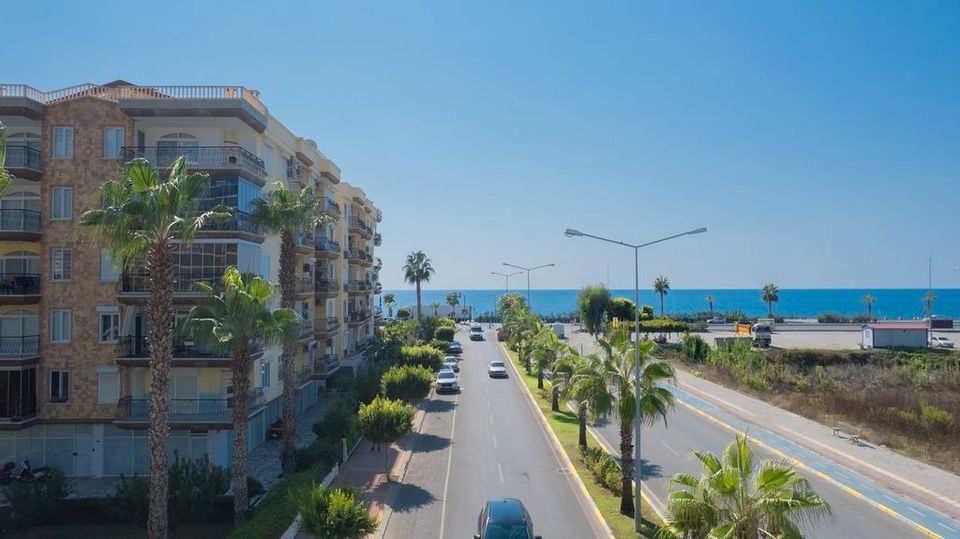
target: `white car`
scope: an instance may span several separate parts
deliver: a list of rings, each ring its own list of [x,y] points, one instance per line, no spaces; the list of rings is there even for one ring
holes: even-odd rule
[[[454,371],[450,369],[444,369],[438,372],[436,380],[436,392],[439,393],[446,392],[459,393],[460,389],[458,377]]]
[[[954,348],[954,342],[946,337],[938,336],[932,336],[931,339],[931,347],[940,348]]]
[[[475,341],[480,341],[484,340],[483,333],[483,327],[479,324],[475,324],[471,326],[469,333],[470,340]]]
[[[489,377],[494,378],[504,378],[508,377],[508,372],[506,366],[502,360],[494,360],[489,363],[488,372]]]
[[[448,369],[458,373],[460,369],[457,359],[454,357],[448,357],[444,360],[442,369],[446,370]]]

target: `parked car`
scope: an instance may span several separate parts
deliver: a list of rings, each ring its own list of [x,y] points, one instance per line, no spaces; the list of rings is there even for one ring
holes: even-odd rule
[[[721,317],[715,317],[707,320],[706,323],[709,325],[725,324],[727,323],[725,318]]]
[[[477,531],[473,539],[542,539],[534,534],[533,525],[530,516],[520,500],[509,498],[492,498],[486,503],[478,518]]]
[[[483,327],[479,324],[473,324],[470,329],[469,334],[471,340],[477,341],[481,341],[484,339],[483,334]]]
[[[457,374],[452,369],[443,369],[438,372],[436,380],[436,389],[437,393],[447,392],[458,393],[460,390],[459,382]]]
[[[447,352],[454,354],[462,354],[462,344],[458,341],[454,340],[449,343],[447,347]]]
[[[931,347],[940,348],[954,348],[954,342],[949,339],[950,338],[939,336],[932,336],[931,339]]]
[[[489,377],[494,378],[504,378],[508,377],[508,372],[506,366],[502,360],[494,360],[489,363],[488,369],[488,373]]]
[[[460,373],[460,368],[458,364],[457,358],[448,356],[444,361],[442,369],[449,369],[455,372]]]

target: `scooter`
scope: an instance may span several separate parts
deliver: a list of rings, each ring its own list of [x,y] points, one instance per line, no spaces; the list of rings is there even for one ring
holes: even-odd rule
[[[25,483],[29,483],[44,478],[47,474],[48,469],[44,467],[33,470],[30,465],[29,460],[25,458],[21,464],[21,467],[15,475],[18,482]]]

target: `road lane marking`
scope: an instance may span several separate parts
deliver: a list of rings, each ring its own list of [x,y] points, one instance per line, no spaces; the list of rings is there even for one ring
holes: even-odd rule
[[[498,461],[497,466],[499,481],[504,484],[504,478],[502,469],[500,461],[499,463]]]
[[[486,402],[488,408],[492,407],[491,406],[491,403],[489,399],[487,399]]]
[[[676,456],[679,457],[680,453],[675,450],[666,443],[665,441],[661,440],[661,444]]]
[[[443,490],[443,497],[441,505],[441,509],[439,533],[439,539],[444,539],[445,515],[449,480],[451,472],[455,429],[457,406],[459,399],[459,393],[454,400],[455,405],[453,411],[450,438],[450,444],[448,448],[448,459]]]
[[[492,427],[494,424],[494,422],[492,414],[489,414],[489,422]]]
[[[897,503],[898,503],[898,500],[886,494],[882,494],[882,498],[883,497],[892,502]]]
[[[952,532],[955,532],[958,531],[953,528],[942,523],[938,523],[939,525]]]
[[[492,438],[492,441],[494,449],[498,449],[498,446],[496,436],[493,434],[491,434]]]
[[[927,516],[923,513],[913,508],[908,506],[907,509],[922,517],[926,517]]]
[[[735,409],[746,415],[753,417],[756,415],[752,412],[713,395],[687,384],[682,386],[678,382],[677,387],[681,389],[692,390],[702,395],[709,400],[714,400],[721,403],[730,408]]]

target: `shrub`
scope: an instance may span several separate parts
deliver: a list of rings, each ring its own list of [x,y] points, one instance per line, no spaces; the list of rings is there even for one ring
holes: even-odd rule
[[[431,346],[439,350],[445,354],[450,343],[449,341],[435,339],[427,343]]]
[[[201,523],[209,521],[214,509],[214,503],[217,497],[226,493],[230,485],[230,475],[226,469],[211,463],[206,456],[200,459],[181,459],[176,451],[174,464],[170,467],[169,480],[169,509],[171,526],[186,522]]]
[[[391,400],[377,396],[371,403],[361,406],[358,415],[359,426],[363,436],[372,442],[385,444],[392,443],[412,429],[413,408],[398,400]]]
[[[650,320],[641,320],[640,327],[640,331],[648,333],[654,332],[663,333],[680,333],[689,331],[689,327],[686,323],[677,321],[667,318],[657,318]]]
[[[426,397],[433,383],[434,375],[432,371],[422,366],[416,365],[406,365],[390,368],[381,379],[381,392],[387,399],[400,400],[410,403],[418,401]]]
[[[55,468],[50,468],[44,477],[28,483],[13,482],[7,495],[10,504],[14,522],[19,525],[27,525],[35,523],[58,513],[62,507],[63,501],[69,493],[64,474]]]
[[[418,346],[405,346],[401,348],[401,364],[408,365],[420,365],[434,371],[439,371],[442,367],[444,356],[440,350],[428,345],[422,345]]]
[[[641,321],[646,320],[651,320],[655,317],[655,312],[653,307],[645,304],[641,307],[641,311],[640,315]]]
[[[438,329],[435,332],[435,339],[442,341],[448,341],[448,342],[453,340],[456,332],[456,327],[451,327],[444,326],[436,328]]]
[[[409,310],[405,308],[400,308],[397,312],[397,318],[402,320],[410,318],[411,314]]]
[[[604,330],[604,324],[610,304],[610,290],[601,284],[597,285],[589,285],[582,288],[578,294],[577,303],[580,319],[584,329],[593,335],[598,335]]]
[[[104,500],[104,511],[110,516],[120,522],[124,522],[145,528],[148,514],[148,505],[149,483],[147,479],[137,476],[128,479],[121,474],[120,484],[116,486],[114,496],[107,496]]]
[[[947,429],[953,426],[954,418],[950,412],[939,408],[933,405],[922,404],[920,418],[926,428],[933,430]]]
[[[850,323],[850,318],[839,314],[827,312],[817,316],[817,321],[820,323]]]
[[[705,361],[709,354],[709,345],[700,336],[687,333],[682,337],[681,352],[684,358],[688,361],[696,363],[700,363]]]
[[[262,484],[259,480],[252,476],[247,476],[247,482],[248,496],[252,498],[259,495],[263,494],[265,490]]]
[[[312,484],[321,480],[328,470],[320,467],[315,467],[307,471],[298,473],[285,477],[273,485],[259,505],[251,511],[251,515],[243,525],[233,529],[229,535],[230,539],[248,539],[279,538],[290,525],[297,513],[297,508],[289,503],[290,493],[300,487]]]
[[[312,429],[319,440],[326,444],[339,444],[342,438],[346,438],[351,430],[356,428],[356,414],[351,403],[345,399],[341,399],[328,410],[321,419],[313,424]]]
[[[294,490],[290,497],[291,503],[302,515],[301,528],[318,539],[361,539],[377,529],[377,518],[370,516],[357,490],[349,488],[341,489],[328,489],[315,484]]]
[[[621,495],[622,479],[622,471],[620,467],[612,457],[599,447],[580,447],[581,456],[597,483],[606,488],[616,495]]]
[[[358,368],[354,381],[353,393],[353,397],[356,403],[361,404],[365,404],[371,402],[380,392],[380,379],[382,375],[386,370],[386,365],[383,363],[368,363]]]
[[[629,299],[620,297],[611,298],[608,308],[608,315],[611,320],[615,318],[624,321],[636,320],[636,307],[634,302]]]
[[[330,443],[317,440],[307,447],[296,450],[296,471],[299,472],[310,470],[319,467],[330,467],[342,459],[342,442]]]

